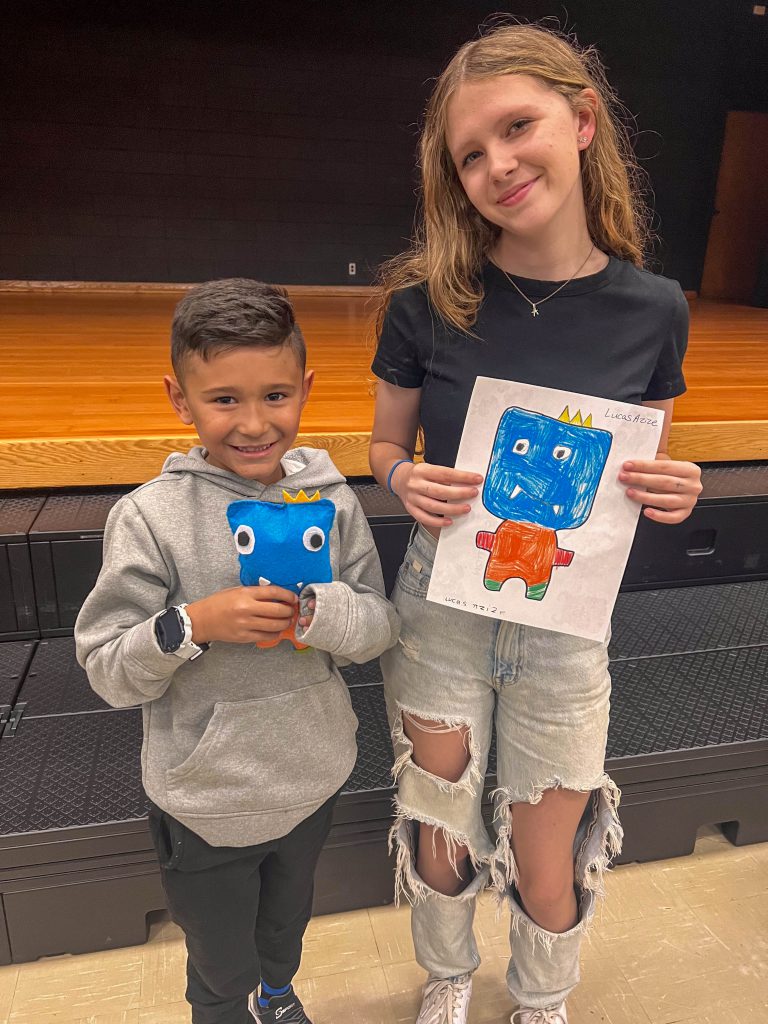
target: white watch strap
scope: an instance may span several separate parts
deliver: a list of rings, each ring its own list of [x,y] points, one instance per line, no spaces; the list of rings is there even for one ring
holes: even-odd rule
[[[178,650],[175,652],[176,656],[186,660],[193,660],[203,654],[208,645],[200,646],[195,643],[192,639],[192,635],[193,629],[190,617],[186,610],[186,602],[175,606],[184,626],[184,638]]]
[[[192,640],[192,635],[193,629],[190,617],[186,610],[187,604],[183,603],[175,606],[179,613],[184,627],[184,638],[181,645],[184,647],[191,645],[195,646]]]

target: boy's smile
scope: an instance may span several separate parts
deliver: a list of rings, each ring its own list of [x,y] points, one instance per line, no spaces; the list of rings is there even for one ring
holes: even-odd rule
[[[194,424],[211,465],[264,484],[277,483],[284,475],[280,460],[292,446],[298,433],[301,413],[312,384],[313,372],[304,373],[290,344],[272,347],[246,346],[219,350],[204,361],[196,352],[185,357],[182,382],[168,375],[165,379],[166,389],[176,412],[184,424]]]

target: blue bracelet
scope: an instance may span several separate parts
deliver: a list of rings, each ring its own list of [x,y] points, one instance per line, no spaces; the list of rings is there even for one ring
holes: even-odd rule
[[[387,488],[391,494],[395,493],[392,487],[391,482],[393,474],[397,467],[404,463],[414,464],[412,459],[402,459],[395,462],[391,468],[388,475],[387,480]]]

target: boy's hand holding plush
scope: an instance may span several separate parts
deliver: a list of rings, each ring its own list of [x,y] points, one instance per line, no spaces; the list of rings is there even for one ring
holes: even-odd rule
[[[215,593],[199,601],[188,604],[186,609],[192,623],[193,631],[192,640],[197,643],[217,641],[241,643],[256,643],[273,640],[275,636],[289,627],[297,609],[298,598],[295,593],[274,585],[232,587]]]

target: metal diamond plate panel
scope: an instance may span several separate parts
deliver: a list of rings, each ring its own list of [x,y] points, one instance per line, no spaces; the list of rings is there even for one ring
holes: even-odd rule
[[[613,635],[609,650],[612,660],[721,649],[758,644],[768,644],[768,580],[735,584],[721,584],[619,594],[612,622]]]
[[[761,497],[768,497],[768,462],[749,462],[747,463],[711,463],[702,465],[703,499]]]
[[[382,685],[383,681],[379,660],[378,658],[363,664],[354,664],[341,669],[341,674],[349,687],[376,685]]]
[[[393,759],[383,688],[374,686],[355,686],[350,691],[353,707],[360,723],[358,733],[358,758],[350,778],[344,787],[344,792],[357,792],[370,790],[391,788],[392,782],[390,771]]]
[[[351,487],[358,499],[366,515],[374,517],[379,516],[396,516],[411,519],[399,498],[395,495],[390,493],[375,482],[369,483],[353,483]]]
[[[145,815],[146,803],[140,781],[141,715],[136,710],[25,719],[16,737],[0,744],[0,835],[136,819]],[[614,687],[608,756],[620,757],[768,738],[768,650],[767,646],[614,662],[612,669]],[[350,695],[360,723],[358,760],[344,791],[390,790],[392,753],[382,687],[367,683],[350,686]],[[495,750],[491,752],[489,773],[495,772]],[[3,645],[22,649],[25,644]]]
[[[27,702],[25,718],[49,715],[106,710],[110,708],[90,687],[85,672],[76,661],[74,638],[67,637],[40,641],[33,658],[19,698]]]
[[[613,688],[608,747],[608,757],[620,757],[768,738],[768,651],[767,647],[751,648],[617,662],[612,667]]]
[[[22,537],[26,535],[45,500],[43,496],[37,497],[21,496],[23,497],[6,497],[0,498],[0,541]]]
[[[8,835],[137,819],[146,815],[147,803],[141,783],[140,757],[142,733],[142,716],[139,710],[122,710],[103,714],[88,714],[25,720],[14,739],[0,742],[0,834]]]
[[[49,496],[35,522],[31,535],[37,540],[42,539],[40,535],[71,532],[77,534],[103,530],[110,510],[125,492],[121,490],[101,493],[66,494]]]
[[[0,644],[0,704],[7,705],[13,703],[26,669],[34,650],[35,641],[20,641]]]

